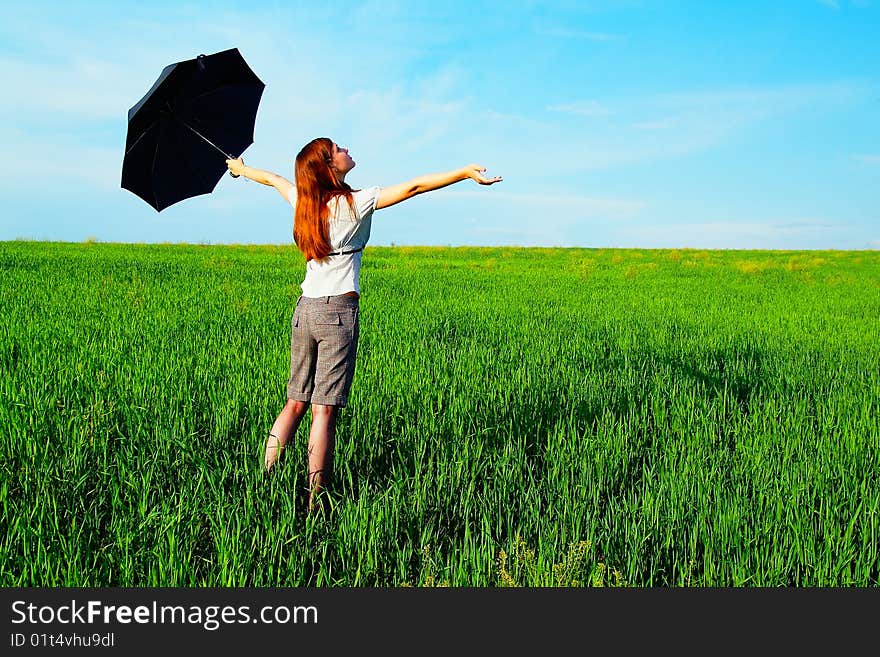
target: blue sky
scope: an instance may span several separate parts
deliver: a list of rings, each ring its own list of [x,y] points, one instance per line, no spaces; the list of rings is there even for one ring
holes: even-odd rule
[[[188,199],[159,213],[119,185],[128,109],[144,95],[167,64],[235,47],[266,84],[246,162],[292,178],[295,153],[314,136],[328,136],[347,147],[358,164],[347,179],[355,188],[392,183],[477,162],[505,181],[489,188],[466,181],[376,213],[370,244],[779,249],[880,249],[880,5],[878,0],[681,1],[439,2],[258,2],[5,2],[0,5],[0,55],[5,82],[0,103],[3,157],[0,161],[0,240],[27,239],[74,241],[291,244],[292,211],[271,188],[225,175],[212,194]]]

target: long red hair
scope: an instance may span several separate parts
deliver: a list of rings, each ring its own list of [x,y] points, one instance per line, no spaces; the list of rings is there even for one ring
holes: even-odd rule
[[[331,167],[334,143],[330,138],[322,137],[313,140],[304,146],[296,157],[295,166],[295,179],[297,192],[293,234],[295,242],[307,261],[324,259],[332,250],[329,235],[329,211],[328,202],[335,197],[344,195],[354,213],[352,189],[346,182],[340,181]]]

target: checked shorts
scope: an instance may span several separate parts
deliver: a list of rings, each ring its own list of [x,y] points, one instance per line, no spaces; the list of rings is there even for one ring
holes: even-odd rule
[[[287,398],[317,404],[345,407],[347,402],[355,368],[359,327],[359,298],[347,295],[318,297],[299,297],[292,317],[291,336],[291,359],[290,376],[287,386]]]

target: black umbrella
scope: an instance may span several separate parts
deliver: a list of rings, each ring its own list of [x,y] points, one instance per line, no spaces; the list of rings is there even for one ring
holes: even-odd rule
[[[248,66],[237,49],[231,49],[167,65],[149,92],[129,110],[126,150],[123,162],[121,186],[139,196],[158,211],[187,198],[212,192],[228,168],[224,160],[238,157],[253,141],[253,131],[257,110],[265,85]]]

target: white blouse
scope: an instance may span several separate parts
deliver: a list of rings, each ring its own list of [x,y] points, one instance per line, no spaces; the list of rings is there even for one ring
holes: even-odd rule
[[[344,195],[336,197],[328,202],[329,213],[329,234],[332,250],[340,255],[331,255],[322,261],[308,260],[306,267],[306,275],[301,285],[303,296],[310,297],[332,296],[355,290],[360,295],[359,280],[363,250],[370,236],[372,216],[377,204],[380,188],[376,186],[352,192],[356,212],[352,212]],[[288,195],[292,207],[296,207],[296,191],[294,186]],[[347,253],[357,249],[357,253]]]

